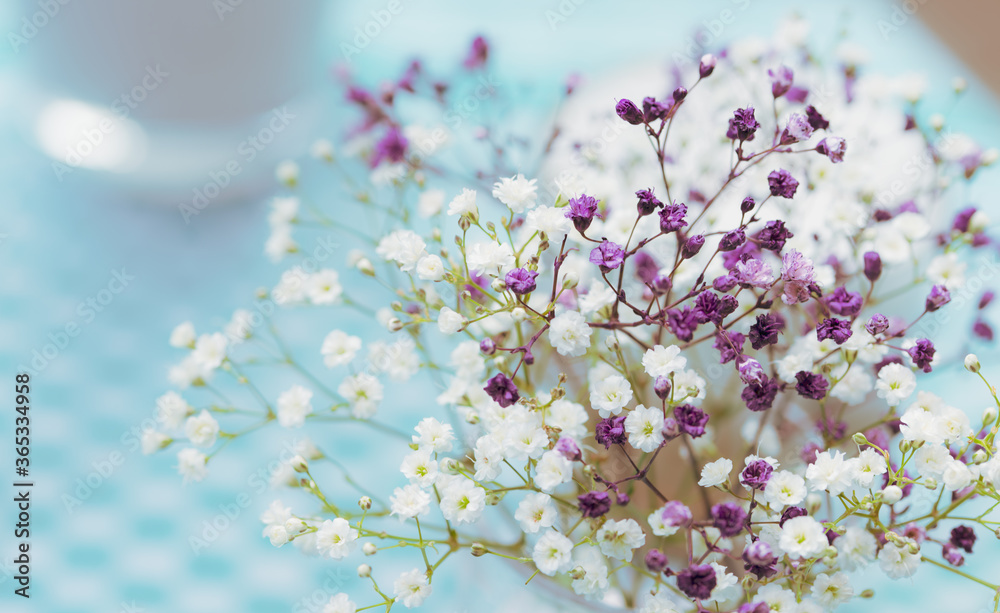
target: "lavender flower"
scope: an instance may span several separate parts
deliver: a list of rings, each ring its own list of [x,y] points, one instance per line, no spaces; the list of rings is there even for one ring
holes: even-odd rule
[[[670,106],[662,103],[651,97],[644,97],[642,104],[643,121],[647,124],[657,120],[661,120],[668,116],[670,110]]]
[[[690,598],[698,600],[709,598],[716,585],[717,580],[714,568],[710,565],[706,564],[700,565],[693,565],[679,572],[677,576],[677,587]]]
[[[555,449],[565,457],[571,461],[579,461],[582,457],[582,452],[574,439],[566,437],[561,437],[556,444]]]
[[[502,407],[507,407],[517,402],[520,397],[516,386],[513,381],[503,373],[499,373],[491,378],[484,389],[490,397]]]
[[[717,332],[713,347],[720,351],[720,363],[724,364],[735,359],[741,354],[746,338],[743,334],[736,332],[731,332],[721,329]]]
[[[796,250],[792,249],[782,256],[782,264],[781,277],[785,284],[781,300],[786,304],[790,305],[800,302],[806,302],[809,298],[809,286],[815,282],[815,274],[812,261]]]
[[[788,92],[792,85],[794,76],[792,69],[783,65],[776,70],[768,70],[768,75],[770,76],[772,85],[772,94],[774,98],[779,98],[783,96]]]
[[[796,517],[807,516],[808,512],[805,508],[796,506],[785,507],[779,519],[779,527],[783,527],[785,522]]]
[[[994,338],[994,334],[993,330],[988,323],[981,319],[977,319],[974,323],[972,329],[973,333],[979,338],[988,342],[991,342]]]
[[[732,537],[741,533],[744,527],[747,517],[747,513],[740,505],[730,502],[717,504],[711,507],[711,513],[714,525],[724,537]]]
[[[952,229],[962,233],[968,232],[971,218],[976,213],[977,209],[974,207],[966,207],[957,213],[952,225]]]
[[[786,170],[780,169],[772,172],[768,175],[768,183],[771,195],[777,197],[789,199],[793,198],[800,183]]]
[[[612,504],[609,495],[605,492],[594,492],[592,491],[578,496],[578,507],[584,518],[598,518],[604,515],[610,511]]]
[[[749,331],[749,339],[754,350],[759,350],[765,346],[777,343],[779,333],[783,331],[785,327],[785,321],[779,315],[768,313],[759,315],[756,318],[755,323],[750,326]]]
[[[645,564],[647,569],[654,574],[662,573],[668,566],[668,558],[658,549],[655,548],[648,551],[645,557]]]
[[[739,247],[747,240],[743,228],[737,228],[726,233],[720,241],[719,246],[720,251],[726,252],[735,250]]]
[[[491,338],[487,337],[480,341],[480,351],[485,355],[493,355],[496,350],[496,345],[495,341]]]
[[[698,234],[700,235],[695,235],[688,238],[683,245],[681,254],[684,259],[688,259],[692,258],[699,253],[705,243],[705,236]]]
[[[564,217],[571,219],[577,231],[583,234],[590,226],[598,210],[598,201],[596,198],[583,194],[575,198],[570,199],[568,209]]]
[[[784,221],[778,220],[774,220],[766,223],[764,227],[756,237],[761,248],[779,253],[784,247],[786,241],[795,235],[786,229]]]
[[[624,444],[627,440],[624,424],[626,416],[622,415],[615,417],[611,417],[601,420],[597,425],[595,429],[595,439],[607,449],[614,445],[619,445]]]
[[[639,251],[634,255],[633,262],[635,269],[635,276],[645,283],[650,283],[654,280],[660,269],[659,265],[650,255],[643,251]]]
[[[766,486],[773,472],[773,467],[768,461],[758,459],[751,462],[744,468],[739,477],[741,484],[752,489],[763,490]]]
[[[686,342],[691,341],[699,323],[697,313],[689,306],[685,306],[680,309],[672,309],[667,312],[668,321],[667,319],[668,326],[672,333],[680,340]]]
[[[822,341],[828,339],[833,339],[839,346],[847,341],[852,335],[851,323],[848,319],[828,318],[818,323],[816,331],[818,340]]]
[[[843,138],[837,137],[826,137],[819,142],[816,147],[817,152],[828,157],[832,163],[838,163],[843,162],[844,156],[846,152],[846,142]]]
[[[821,375],[805,371],[800,371],[795,375],[796,381],[796,390],[802,397],[819,400],[825,397],[830,383]]]
[[[516,295],[523,295],[528,294],[536,289],[536,280],[539,273],[536,271],[528,270],[524,268],[515,268],[507,273],[504,280],[509,289]]]
[[[732,273],[714,278],[712,285],[715,290],[722,293],[730,292],[738,283],[737,279]]]
[[[870,282],[874,283],[880,277],[882,270],[882,264],[881,259],[878,253],[873,251],[869,251],[864,254],[864,275]]]
[[[638,199],[637,205],[638,215],[643,216],[650,215],[662,206],[662,202],[655,197],[651,188],[636,191],[635,194]]]
[[[370,164],[373,168],[379,165],[382,161],[387,160],[393,163],[397,163],[404,160],[407,152],[408,142],[397,126],[391,126],[384,136],[380,140],[376,142]]]
[[[734,111],[734,116],[730,121],[727,133],[727,138],[743,141],[748,141],[753,139],[756,131],[760,126],[759,122],[755,119],[755,109],[751,106]]]
[[[923,372],[928,373],[932,371],[932,362],[936,351],[934,345],[930,340],[924,338],[916,341],[915,345],[908,349],[908,353],[915,365],[923,370]]]
[[[925,304],[926,311],[933,312],[950,302],[951,298],[949,290],[944,285],[934,285],[926,299]]]
[[[958,548],[962,549],[968,553],[972,553],[974,545],[976,541],[976,535],[974,531],[970,526],[960,525],[951,530],[949,542]]]
[[[468,55],[462,64],[468,69],[473,69],[485,65],[489,54],[489,45],[483,36],[477,36],[473,41]]]
[[[705,427],[709,420],[709,415],[695,406],[689,404],[685,404],[674,407],[674,416],[681,430],[693,438],[697,438],[705,434]]]
[[[812,136],[813,130],[806,117],[797,113],[793,113],[789,118],[781,134],[779,141],[780,145],[787,145],[807,140]]]
[[[829,122],[816,110],[814,106],[810,105],[805,110],[807,118],[810,124],[815,130],[826,129],[829,127]]]
[[[684,504],[680,500],[669,501],[665,504],[661,513],[661,520],[665,526],[679,528],[684,528],[691,524],[693,517],[691,510]]]
[[[658,376],[654,382],[654,392],[660,400],[666,400],[670,395],[672,388],[672,384],[669,378],[665,376]]]
[[[763,411],[771,408],[779,390],[779,385],[775,380],[766,377],[759,383],[750,383],[741,391],[741,398],[744,402],[749,410],[757,412]]]
[[[685,219],[687,212],[686,204],[681,203],[674,203],[663,206],[659,213],[660,219],[660,228],[662,232],[667,233],[674,232],[688,225]]]
[[[745,384],[761,384],[766,377],[763,367],[757,360],[743,356],[744,358],[739,364],[737,368],[741,379]]]
[[[592,250],[590,254],[589,261],[598,266],[604,274],[618,268],[624,262],[625,253],[623,249],[615,243],[605,239],[600,245]]]
[[[866,331],[873,336],[885,332],[889,327],[889,320],[883,315],[876,312],[865,325]]]
[[[615,108],[616,112],[621,119],[633,125],[640,125],[644,123],[644,117],[642,111],[629,99],[623,98],[617,103]]]
[[[737,263],[734,271],[738,282],[741,286],[748,287],[756,287],[764,289],[769,288],[774,282],[774,278],[771,267],[761,259],[753,257],[750,257]]]
[[[716,65],[717,60],[714,55],[707,54],[700,57],[699,68],[699,78],[706,78],[712,74]]]
[[[966,560],[957,547],[956,547],[950,542],[943,544],[942,551],[942,556],[951,566],[959,567],[963,565]]]
[[[861,294],[849,291],[844,287],[837,287],[830,295],[826,297],[825,301],[831,312],[843,316],[852,317],[858,314],[861,310],[863,304],[863,300]]]

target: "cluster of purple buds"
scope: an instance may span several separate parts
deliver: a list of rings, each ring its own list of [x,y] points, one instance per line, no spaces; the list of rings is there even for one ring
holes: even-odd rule
[[[516,295],[523,295],[528,294],[536,289],[536,281],[539,273],[536,271],[528,270],[524,268],[515,268],[507,273],[504,280],[508,288]]]
[[[564,216],[570,219],[579,233],[583,234],[589,228],[598,210],[598,200],[594,197],[583,194],[575,198],[570,199],[568,209]]]
[[[648,551],[645,557],[645,564],[647,569],[651,572],[657,574],[662,573],[668,567],[668,558],[658,549],[655,548]]]
[[[659,213],[660,219],[660,230],[664,233],[668,233],[676,231],[688,225],[685,218],[687,214],[687,206],[682,203],[678,203],[674,203],[663,206]]]
[[[717,583],[717,580],[714,568],[708,564],[702,564],[698,565],[693,565],[681,571],[677,575],[677,586],[684,594],[693,599],[697,600],[701,600],[709,598]]]
[[[711,512],[713,523],[723,537],[732,537],[736,536],[742,532],[747,519],[747,513],[740,504],[729,502],[712,505]]]
[[[745,141],[752,141],[756,132],[760,128],[760,124],[755,117],[755,109],[751,106],[748,107],[734,111],[734,116],[729,121],[729,127],[726,134],[727,138],[734,140]]]
[[[745,570],[755,575],[759,579],[770,577],[776,573],[774,565],[777,559],[771,546],[766,542],[762,540],[757,540],[743,549],[742,557],[745,563]]]
[[[499,373],[490,379],[484,389],[490,397],[502,407],[507,407],[516,403],[520,398],[518,390],[512,379],[503,373]]]
[[[674,408],[674,416],[681,431],[687,434],[693,438],[697,438],[705,434],[705,427],[709,420],[709,415],[700,409],[690,404],[683,404]]]
[[[605,492],[588,492],[578,496],[578,507],[584,518],[598,518],[604,515],[610,511],[612,504],[609,495]]]
[[[635,194],[638,200],[637,205],[638,214],[641,216],[646,216],[651,214],[663,205],[663,203],[655,197],[652,188],[635,191]]]
[[[879,313],[876,313],[866,322],[865,327],[866,331],[873,336],[883,333],[889,329],[889,321],[887,317]]]
[[[768,175],[768,183],[770,192],[772,196],[789,199],[793,198],[800,183],[786,170],[780,169],[772,172]]]
[[[598,266],[603,273],[607,273],[621,266],[625,258],[625,253],[624,249],[612,241],[604,240],[600,245],[592,250],[589,257],[589,261]]]
[[[595,439],[607,449],[614,445],[619,445],[624,444],[627,440],[624,424],[626,415],[606,418],[600,421],[595,428]]]
[[[950,293],[946,287],[942,285],[934,285],[926,299],[925,304],[925,309],[929,312],[933,312],[950,302],[951,298]]]
[[[762,459],[752,461],[748,464],[741,473],[739,479],[741,484],[751,489],[762,490],[765,488],[773,472],[773,468],[772,464]]]

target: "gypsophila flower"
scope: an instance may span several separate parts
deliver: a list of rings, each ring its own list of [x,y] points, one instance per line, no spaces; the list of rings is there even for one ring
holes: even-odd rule
[[[630,562],[632,558],[634,549],[642,546],[645,542],[645,536],[639,524],[631,519],[619,520],[607,520],[596,533],[595,538],[600,547],[602,553],[610,557]]]
[[[441,510],[446,520],[460,524],[474,522],[480,517],[485,507],[485,490],[469,480],[461,479],[448,486],[441,495]]]
[[[548,336],[552,345],[560,355],[571,357],[577,357],[583,354],[590,346],[591,330],[583,316],[577,311],[565,311],[551,320],[549,328]]]
[[[573,541],[552,529],[546,531],[536,543],[533,550],[532,559],[539,571],[548,576],[552,576],[559,572],[567,571],[571,565],[572,559]]]
[[[826,533],[821,524],[810,516],[800,516],[787,520],[782,527],[779,545],[784,552],[792,559],[810,558],[824,551],[828,544]]]
[[[279,425],[288,428],[297,428],[304,425],[306,416],[312,413],[311,401],[313,392],[302,386],[294,385],[279,396],[277,402],[277,414]]]
[[[412,452],[405,457],[400,467],[401,473],[412,482],[422,487],[429,487],[433,485],[438,475],[438,462],[433,458],[431,449],[425,448]]]
[[[398,488],[396,488],[390,498],[391,514],[399,516],[401,522],[407,519],[427,515],[430,510],[430,495],[415,484],[411,484]]]
[[[627,379],[620,375],[613,375],[594,383],[591,387],[590,400],[592,407],[597,410],[602,418],[619,414],[631,400],[633,396],[633,392]]]
[[[356,613],[357,609],[356,604],[345,594],[341,593],[333,596],[331,598],[324,606],[322,613]]]
[[[498,199],[515,213],[522,213],[527,209],[534,207],[536,203],[536,179],[528,180],[521,174],[511,178],[502,178],[494,184],[492,193],[493,197]]]
[[[219,433],[219,423],[204,409],[200,414],[188,418],[185,424],[185,434],[191,443],[197,447],[205,448],[210,447],[214,444]]]
[[[557,512],[549,495],[542,493],[529,493],[519,504],[513,517],[520,523],[521,529],[528,533],[535,533],[544,528],[552,527],[557,517]]]
[[[320,351],[324,358],[324,363],[327,367],[332,368],[348,364],[353,360],[357,353],[361,349],[362,343],[361,338],[350,335],[340,330],[332,330],[324,339]]]
[[[828,609],[833,609],[853,598],[854,590],[850,583],[849,577],[845,573],[839,572],[832,575],[824,573],[817,575],[811,590],[812,595],[820,605]]]
[[[875,388],[877,395],[882,398],[892,407],[896,406],[903,400],[909,397],[914,391],[916,384],[916,380],[912,372],[907,368],[899,364],[891,363],[884,366],[879,370]]]
[[[207,458],[205,454],[193,448],[186,448],[177,453],[178,466],[177,464],[178,471],[181,475],[185,484],[192,481],[197,482],[201,481],[207,474]]]
[[[477,218],[479,214],[476,199],[477,194],[475,190],[467,189],[463,189],[463,191],[452,200],[449,204],[447,212],[450,215],[468,215]]]
[[[665,377],[673,373],[684,369],[687,363],[687,359],[679,355],[681,350],[678,346],[672,345],[665,347],[660,345],[656,345],[644,353],[642,360],[642,364],[645,371],[650,377]]]
[[[402,603],[404,607],[409,608],[419,607],[432,592],[432,588],[424,571],[417,569],[413,569],[402,574],[395,580],[393,585],[395,598]]]
[[[366,419],[372,417],[383,397],[383,386],[375,376],[367,373],[358,373],[360,374],[345,377],[337,388],[337,392],[351,405],[351,412],[354,417],[361,419]]]
[[[654,407],[647,408],[642,405],[638,406],[627,414],[624,425],[628,436],[629,444],[634,448],[644,452],[651,452],[660,446],[664,440],[662,429],[664,419],[661,410]]]
[[[536,484],[543,492],[550,493],[558,486],[572,479],[572,463],[563,456],[558,451],[546,451],[539,460],[536,467]]]
[[[854,465],[845,458],[845,453],[838,451],[827,451],[816,455],[816,459],[806,469],[806,479],[811,489],[815,490],[826,491],[835,496],[851,488]]]
[[[697,485],[704,487],[708,487],[717,486],[728,483],[733,466],[732,461],[726,458],[722,458],[704,466],[701,471],[701,477]]]
[[[920,564],[920,552],[914,540],[906,538],[900,538],[899,544],[891,542],[885,544],[878,555],[879,566],[887,576],[893,579],[908,578],[913,576]],[[916,549],[915,553],[910,547]]]

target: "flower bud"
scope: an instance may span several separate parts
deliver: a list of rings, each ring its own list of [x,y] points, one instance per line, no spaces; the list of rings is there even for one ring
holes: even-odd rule
[[[873,284],[880,277],[882,270],[882,264],[880,256],[876,251],[869,251],[864,254],[864,274]]]
[[[706,54],[701,57],[699,65],[699,74],[700,78],[706,78],[712,74],[716,65],[717,60],[713,54]]]
[[[863,433],[856,433],[852,436],[852,440],[858,445],[865,445],[869,443],[866,437]]]
[[[501,293],[507,290],[507,284],[503,279],[497,278],[491,282],[491,288],[496,292]]]
[[[297,455],[292,457],[289,463],[295,472],[304,473],[308,472],[309,468],[308,463],[301,455]]]
[[[586,575],[586,572],[584,568],[580,566],[576,566],[576,567],[572,569],[569,573],[569,575],[572,579],[577,580],[583,579]]]
[[[605,338],[605,346],[611,351],[617,351],[620,347],[618,339],[614,335],[610,335]]]
[[[502,501],[503,497],[502,493],[491,492],[487,494],[485,502],[487,506],[496,506]]]
[[[357,573],[359,577],[364,578],[370,577],[372,568],[366,564],[361,564],[357,569]]]
[[[374,543],[370,542],[366,542],[362,548],[363,553],[367,556],[373,555],[377,552],[377,548]]]
[[[988,406],[982,413],[982,422],[983,426],[989,425],[995,422],[997,418],[998,413],[996,407],[992,406]]]
[[[666,440],[671,440],[679,436],[680,436],[680,427],[676,420],[672,417],[668,417],[664,419],[662,427],[662,434]]]
[[[685,87],[681,86],[675,89],[672,94],[673,99],[678,102],[682,101],[688,94],[688,90]]]
[[[753,197],[747,196],[741,203],[741,212],[745,214],[750,212],[755,208],[756,203]]]
[[[525,309],[521,307],[516,307],[511,311],[511,315],[512,319],[516,322],[523,322],[528,317],[527,313]]]
[[[989,459],[987,454],[984,449],[979,449],[972,455],[972,460],[973,464],[978,465],[985,463]]]
[[[562,284],[563,289],[572,289],[576,288],[579,283],[579,277],[576,273],[571,271],[568,271],[564,273]]]
[[[981,366],[977,356],[971,353],[966,355],[964,361],[965,368],[972,373],[976,373],[980,372]]]
[[[360,258],[356,264],[356,268],[365,275],[373,277],[375,276],[375,271],[374,267],[372,263],[369,259],[365,258]]]
[[[659,376],[655,379],[654,386],[654,391],[658,398],[665,400],[670,396],[672,385],[671,380],[665,376]]]
[[[403,322],[398,318],[392,318],[388,320],[386,325],[387,329],[391,332],[397,332],[403,328],[404,326]]]
[[[862,591],[859,595],[860,598],[868,599],[873,598],[875,594],[874,590],[869,588]]]
[[[968,83],[966,79],[960,76],[955,76],[952,81],[952,85],[953,91],[957,94],[961,94],[967,89]]]
[[[366,511],[371,509],[372,505],[372,500],[369,496],[364,496],[359,499],[358,504],[361,509]]]
[[[699,234],[689,237],[685,242],[682,248],[682,257],[686,259],[690,259],[699,253],[705,242],[705,237]]]
[[[476,557],[480,557],[484,555],[489,551],[486,546],[481,543],[476,542],[471,545],[470,550],[471,554]]]
[[[664,571],[668,565],[668,558],[658,549],[655,548],[648,551],[645,557],[645,563],[648,570],[653,573],[658,574]]]
[[[929,490],[936,490],[938,486],[937,480],[932,477],[924,477],[923,485]]]
[[[616,103],[615,111],[621,119],[633,125],[641,125],[644,121],[643,113],[636,105],[636,104],[627,98],[623,98]]]
[[[865,327],[866,331],[873,336],[875,336],[888,330],[889,326],[888,318],[879,313],[876,313],[866,322]]]

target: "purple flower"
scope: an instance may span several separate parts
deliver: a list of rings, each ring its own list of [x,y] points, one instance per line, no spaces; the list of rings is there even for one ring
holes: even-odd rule
[[[792,85],[794,75],[793,71],[789,67],[782,65],[776,70],[768,70],[768,74],[771,79],[772,85],[772,94],[774,98],[779,98],[788,92]]]
[[[869,251],[864,254],[864,273],[867,279],[873,283],[880,277],[882,270],[882,264],[880,256],[876,251]]]
[[[596,198],[583,194],[570,200],[568,208],[569,210],[565,213],[565,217],[571,219],[576,229],[582,234],[589,228],[598,210],[598,201]]]
[[[743,141],[752,140],[756,131],[760,126],[759,122],[755,119],[755,110],[751,105],[743,109],[738,109],[734,112],[734,116],[730,121],[727,133],[727,138]]]
[[[853,317],[861,311],[863,300],[860,293],[852,292],[848,291],[845,287],[837,287],[830,295],[826,297],[825,301],[830,311],[836,314],[849,317]]]
[[[582,453],[576,442],[572,438],[562,437],[556,442],[555,450],[571,461],[579,461],[582,457]]]
[[[832,339],[839,345],[847,341],[852,336],[851,322],[845,319],[831,318],[827,318],[819,323],[816,330],[818,340]]]
[[[633,125],[640,125],[644,123],[644,117],[642,111],[629,99],[623,98],[617,103],[615,108],[616,112],[621,119]]]
[[[695,301],[694,312],[699,323],[705,323],[710,321],[721,325],[722,321],[725,317],[733,312],[738,305],[738,302],[735,297],[727,295],[721,297],[716,293],[709,291],[704,291],[698,295]]]
[[[654,382],[654,393],[662,400],[666,400],[670,395],[672,388],[671,380],[667,377],[662,375],[657,377]]]
[[[610,498],[606,492],[588,492],[578,496],[578,506],[584,518],[598,518],[610,511],[612,504]]]
[[[720,363],[725,364],[735,359],[741,354],[746,338],[743,334],[736,332],[729,332],[725,330],[719,330],[716,335],[713,347],[720,351]]]
[[[488,355],[493,355],[496,350],[496,345],[495,341],[491,338],[488,337],[483,339],[480,343],[480,350],[483,354]]]
[[[683,245],[681,254],[684,259],[689,259],[698,254],[704,245],[705,241],[705,236],[698,234],[700,235],[695,235],[688,238]]]
[[[963,233],[968,231],[971,218],[975,213],[977,209],[974,207],[967,207],[959,212],[955,217],[952,228],[957,231]]]
[[[925,304],[926,311],[931,312],[935,311],[950,302],[951,298],[949,290],[944,285],[934,285],[926,299]]]
[[[951,530],[949,542],[955,546],[964,550],[968,553],[972,553],[973,547],[976,541],[976,534],[972,528],[964,525],[959,525]]]
[[[678,423],[673,417],[666,417],[661,428],[661,432],[666,440],[669,441],[681,435],[681,432]],[[660,377],[659,379],[664,377]]]
[[[741,286],[748,287],[756,287],[764,289],[769,288],[774,282],[774,278],[771,267],[762,260],[751,256],[737,263],[734,270],[737,281]]]
[[[659,264],[646,252],[640,251],[635,254],[633,261],[635,268],[635,276],[644,283],[651,283],[655,278],[660,268]]]
[[[670,309],[667,313],[668,319],[667,323],[669,328],[678,339],[682,341],[687,342],[692,340],[696,329],[699,324],[698,318],[694,310],[689,306],[685,306],[680,309]]]
[[[485,64],[488,58],[489,48],[487,41],[481,36],[477,36],[473,41],[468,55],[462,64],[467,68],[472,69],[479,67]]]
[[[977,307],[980,311],[984,309],[991,304],[995,296],[995,292],[988,290],[982,294]]]
[[[964,557],[959,550],[959,549],[949,542],[944,544],[942,550],[942,556],[947,562],[953,566],[958,567],[963,565],[965,561]]]
[[[781,134],[779,144],[783,145],[787,145],[807,140],[812,136],[813,130],[806,117],[797,113],[793,113],[789,118]]]
[[[677,575],[677,587],[690,598],[697,600],[705,599],[709,598],[716,585],[717,580],[714,568],[710,565],[706,564],[700,565],[693,565],[681,571]]]
[[[645,563],[648,570],[653,573],[656,574],[663,572],[668,566],[668,561],[666,556],[658,549],[655,548],[648,551],[645,557]]]
[[[697,438],[705,434],[705,427],[709,420],[709,415],[695,406],[689,404],[685,404],[674,407],[674,416],[677,421],[679,428],[693,438]]]
[[[783,331],[785,327],[785,322],[781,316],[776,314],[767,313],[756,316],[756,322],[749,327],[749,339],[754,350],[759,350],[765,346],[777,343],[779,333]]]
[[[649,215],[656,211],[656,209],[662,206],[662,202],[655,197],[651,188],[636,191],[635,194],[638,198],[637,209],[640,216],[644,216]]]
[[[793,518],[808,515],[808,513],[805,508],[796,506],[791,506],[786,508],[785,508],[779,520],[779,527],[783,527],[784,523]]]
[[[643,119],[645,123],[649,123],[659,119],[663,119],[670,113],[670,106],[662,103],[651,97],[645,97],[642,102]]]
[[[822,129],[826,130],[829,126],[829,122],[816,110],[814,106],[810,105],[805,110],[807,118],[811,126],[817,130]]]
[[[700,58],[699,67],[699,78],[706,78],[711,75],[716,65],[717,61],[714,55],[710,54],[705,54]]]
[[[994,337],[993,329],[983,319],[977,319],[974,323],[972,329],[973,333],[979,338],[988,342],[992,341]]]
[[[889,321],[885,316],[879,313],[875,313],[865,325],[866,331],[873,336],[885,332],[889,327]]]
[[[711,507],[711,513],[714,525],[724,537],[732,537],[741,533],[747,518],[747,513],[740,505],[730,502],[717,504]]]
[[[794,197],[799,183],[789,172],[783,169],[780,169],[772,172],[768,175],[768,185],[772,196],[790,199]]]
[[[774,220],[766,223],[763,229],[758,233],[757,238],[762,249],[779,252],[783,249],[787,239],[791,238],[795,235],[787,230],[783,221],[779,220]]]
[[[763,367],[756,359],[750,358],[743,356],[743,359],[739,363],[737,368],[741,379],[745,384],[760,384],[766,377]]]
[[[651,284],[653,292],[659,295],[663,295],[669,292],[672,287],[672,281],[669,275],[663,274],[657,274],[653,279]]]
[[[515,268],[507,273],[504,280],[509,289],[516,295],[522,295],[530,293],[536,289],[536,280],[539,273],[535,271],[528,270],[524,268]]]
[[[750,383],[741,391],[741,398],[744,402],[749,410],[756,412],[764,411],[771,408],[779,390],[779,385],[775,380],[766,377],[759,383]]]
[[[772,547],[766,542],[762,540],[757,540],[749,545],[744,549],[742,557],[749,564],[756,566],[767,566],[774,563],[776,560]]]
[[[745,486],[752,489],[763,490],[770,478],[773,472],[773,466],[768,462],[760,459],[749,463],[741,473],[739,478],[741,483]]]
[[[924,373],[928,373],[932,371],[932,367],[931,363],[934,357],[936,351],[933,343],[926,338],[917,340],[916,344],[907,351],[916,366],[922,369]]]
[[[662,232],[667,233],[673,232],[687,226],[685,218],[687,211],[686,205],[682,203],[673,203],[664,206],[659,212],[660,220],[660,228]]]
[[[615,243],[605,239],[600,245],[592,250],[589,258],[590,262],[598,266],[604,274],[618,268],[624,262],[625,253],[623,249]]]
[[[745,231],[741,228],[737,228],[724,234],[719,244],[720,251],[726,252],[735,250],[743,244],[746,240]]]
[[[735,276],[732,273],[724,275],[715,278],[712,283],[713,289],[719,292],[724,293],[728,292],[736,286],[738,282]]]
[[[398,163],[405,159],[407,150],[408,142],[399,129],[395,126],[391,126],[383,137],[375,144],[373,155],[370,162],[371,167],[376,167],[384,160],[388,160],[393,163]]]
[[[795,375],[796,381],[796,390],[802,397],[819,400],[825,397],[829,386],[828,381],[821,375],[805,371],[800,371]]]
[[[688,526],[691,522],[693,518],[691,510],[683,503],[677,500],[673,500],[665,504],[661,513],[661,519],[664,525],[670,527],[682,528]]]
[[[846,142],[843,138],[831,136],[823,139],[817,144],[816,149],[817,152],[828,157],[832,163],[838,163],[842,162],[846,151]]]
[[[611,417],[602,420],[596,425],[595,432],[595,439],[607,449],[614,445],[624,444],[627,439],[627,435],[625,431],[624,424],[626,416],[622,415],[623,416]]]
[[[490,397],[502,407],[507,407],[517,402],[520,397],[517,388],[512,380],[503,373],[499,373],[491,378],[484,389]]]
[[[797,250],[793,249],[782,256],[782,264],[781,277],[785,284],[781,300],[786,304],[790,305],[800,302],[806,302],[809,298],[809,287],[815,280],[815,274],[812,261]]]

